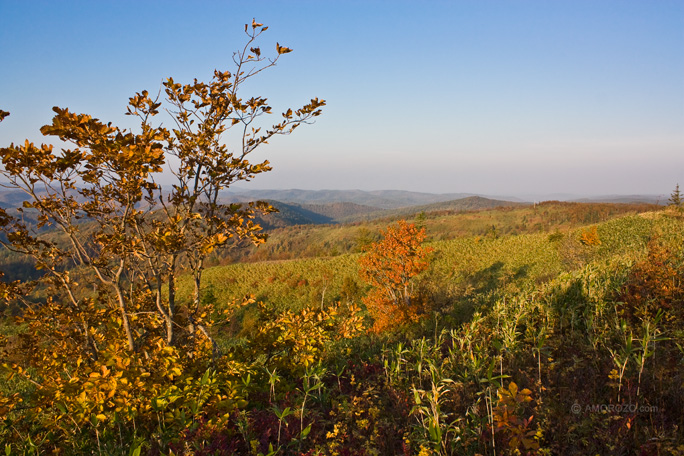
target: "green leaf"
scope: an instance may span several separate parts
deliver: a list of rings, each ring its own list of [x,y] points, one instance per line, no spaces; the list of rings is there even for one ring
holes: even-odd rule
[[[292,412],[290,407],[286,407],[282,412],[280,411],[276,408],[274,408],[275,413],[278,419],[281,420],[290,415]]]
[[[317,389],[320,389],[323,385],[322,383],[318,383],[307,389],[306,388],[306,392],[310,392]]]
[[[438,425],[436,425],[432,419],[429,425],[429,431],[430,437],[433,442],[441,442],[442,432]]]

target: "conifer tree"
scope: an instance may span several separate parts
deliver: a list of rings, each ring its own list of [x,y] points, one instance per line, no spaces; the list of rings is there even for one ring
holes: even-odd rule
[[[682,208],[682,196],[679,188],[679,184],[677,182],[677,184],[669,199],[669,205],[680,209]]]

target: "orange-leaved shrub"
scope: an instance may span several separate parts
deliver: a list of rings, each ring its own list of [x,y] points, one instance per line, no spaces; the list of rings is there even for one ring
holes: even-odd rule
[[[646,258],[635,264],[628,279],[619,295],[620,308],[624,316],[631,320],[636,321],[654,318],[659,311],[663,312],[666,322],[676,321],[681,322],[684,315],[684,266],[680,257],[663,243],[659,238],[655,237],[648,243],[648,254]]]
[[[416,299],[413,278],[428,268],[428,255],[433,249],[421,245],[425,239],[425,228],[419,228],[402,220],[390,226],[382,233],[382,239],[368,246],[366,254],[360,258],[361,277],[373,287],[363,301],[374,319],[373,332],[381,332],[390,326],[413,320],[423,311],[423,303]]]
[[[583,245],[590,246],[594,246],[599,245],[602,243],[598,234],[596,225],[588,229],[583,231],[580,235],[580,241]]]

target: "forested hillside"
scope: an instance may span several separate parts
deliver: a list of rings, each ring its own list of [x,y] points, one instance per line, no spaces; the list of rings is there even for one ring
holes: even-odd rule
[[[461,193],[438,194],[392,190],[379,190],[373,191],[351,190],[318,190],[314,191],[308,190],[292,189],[288,190],[272,190],[226,191],[221,195],[227,202],[245,202],[262,199],[282,201],[287,203],[306,204],[351,203],[383,209],[395,209],[404,207],[429,204],[465,198],[474,195]]]

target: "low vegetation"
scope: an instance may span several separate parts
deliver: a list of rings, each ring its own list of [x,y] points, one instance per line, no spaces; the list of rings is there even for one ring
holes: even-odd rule
[[[414,317],[371,332],[377,319],[363,300],[373,292],[361,276],[363,254],[217,267],[206,270],[205,304],[220,355],[214,356],[211,344],[195,351],[192,359],[170,347],[149,348],[150,362],[133,366],[122,339],[106,361],[69,360],[53,342],[72,319],[45,306],[40,321],[26,314],[27,327],[7,327],[5,347],[14,377],[4,382],[4,436],[12,452],[64,450],[71,453],[127,454],[132,447],[145,453],[204,454],[538,454],[678,454],[682,451],[681,418],[684,347],[681,220],[675,213],[654,213],[624,217],[563,233],[552,232],[492,238],[474,236],[430,243],[429,268],[410,279],[416,297]],[[178,283],[179,300],[193,293],[190,276]],[[47,383],[46,372],[54,372],[49,395],[37,394]],[[100,317],[116,326],[116,315],[100,309]],[[24,407],[40,397],[51,402]],[[601,242],[585,242],[589,232]]]
[[[210,265],[328,256],[361,252],[368,243],[378,240],[379,231],[408,215],[416,223],[426,228],[427,240],[453,240],[458,238],[474,236],[489,238],[508,235],[542,233],[557,231],[559,236],[574,227],[607,221],[618,216],[658,210],[654,205],[646,204],[574,203],[551,201],[535,205],[471,210],[421,212],[416,208],[403,216],[382,217],[371,221],[325,225],[313,225],[275,226],[268,232],[270,241],[257,247],[243,246],[210,256]],[[278,214],[269,214],[269,218]]]

